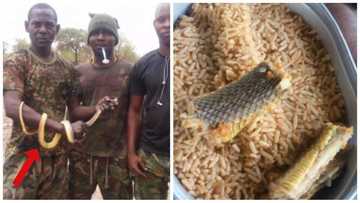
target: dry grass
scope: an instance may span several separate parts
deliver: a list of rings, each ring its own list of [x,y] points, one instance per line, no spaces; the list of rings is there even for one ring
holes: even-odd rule
[[[174,49],[175,53],[174,72],[175,117],[174,132],[174,172],[189,192],[197,198],[212,199],[248,199],[261,198],[267,191],[267,185],[291,164],[308,143],[314,138],[318,136],[326,121],[339,121],[345,114],[343,98],[338,87],[330,58],[320,41],[315,31],[303,21],[301,17],[291,12],[284,5],[264,4],[194,4],[191,16],[183,16],[174,32]],[[232,81],[239,79],[261,61],[267,61],[271,66],[282,70],[289,74],[292,78],[290,90],[282,97],[280,102],[268,109],[247,128],[240,133],[232,142],[220,148],[216,148],[210,144],[201,128],[196,129],[187,127],[185,121],[190,115],[192,98],[214,90]]]

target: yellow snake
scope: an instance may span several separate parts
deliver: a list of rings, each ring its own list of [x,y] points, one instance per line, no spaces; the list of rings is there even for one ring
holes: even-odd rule
[[[64,120],[60,122],[64,125],[67,138],[69,142],[70,143],[74,143],[74,137],[73,132],[70,121],[66,120]]]
[[[53,139],[49,142],[48,143],[45,139],[45,127],[47,118],[47,114],[45,113],[44,112],[41,116],[41,119],[40,119],[38,131],[39,131],[38,136],[38,140],[41,146],[46,149],[51,149],[55,147],[59,142],[62,136],[62,134],[58,133],[55,134]]]
[[[19,116],[21,127],[25,135],[32,135],[36,134],[37,131],[38,133],[38,139],[39,143],[43,148],[47,149],[51,149],[55,148],[58,144],[62,136],[62,134],[58,133],[55,134],[53,139],[49,142],[48,143],[45,139],[45,129],[47,117],[47,114],[45,113],[42,114],[41,117],[38,130],[29,132],[26,127],[25,123],[23,119],[22,111],[24,102],[21,102],[19,108]],[[67,138],[68,142],[70,143],[74,143],[74,137],[73,132],[71,127],[71,123],[67,120],[68,115],[67,107],[65,111],[64,120],[60,122],[64,125]],[[98,109],[91,119],[86,122],[87,127],[93,125],[100,115],[102,111]]]
[[[24,102],[23,101],[20,103],[19,110],[19,117],[20,123],[22,130],[25,135],[33,135],[37,133],[38,131],[39,130],[29,131],[27,129],[25,123],[23,119],[23,116],[22,111]]]

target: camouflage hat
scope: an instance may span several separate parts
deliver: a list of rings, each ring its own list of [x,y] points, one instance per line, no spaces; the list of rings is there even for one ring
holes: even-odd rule
[[[88,34],[87,41],[89,44],[89,38],[91,35],[93,31],[100,29],[105,29],[109,31],[114,35],[115,39],[116,40],[115,45],[118,43],[119,37],[117,30],[119,29],[119,27],[117,19],[109,15],[105,14],[89,14],[91,18],[91,20],[88,27]]]

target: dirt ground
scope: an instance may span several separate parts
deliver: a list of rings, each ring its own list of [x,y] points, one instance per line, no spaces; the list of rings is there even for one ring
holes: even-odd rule
[[[4,112],[3,115],[3,119],[4,117],[3,124],[3,148],[5,151],[6,144],[9,140],[11,134],[12,124],[12,120],[4,115]],[[90,199],[99,200],[103,199],[101,193],[99,189],[99,187],[97,187],[96,190],[92,196],[92,198]],[[4,153],[3,154],[4,156]]]

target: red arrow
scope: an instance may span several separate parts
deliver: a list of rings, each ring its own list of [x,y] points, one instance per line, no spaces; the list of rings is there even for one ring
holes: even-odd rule
[[[14,188],[18,188],[22,183],[26,174],[29,170],[34,161],[38,161],[40,160],[40,156],[38,150],[36,149],[31,149],[25,152],[27,159],[23,165],[21,169],[18,173],[13,182],[13,186]]]

